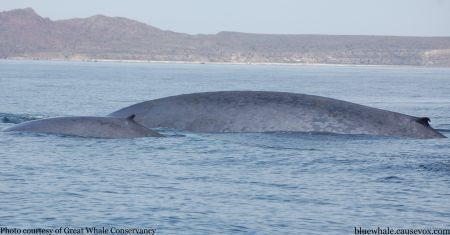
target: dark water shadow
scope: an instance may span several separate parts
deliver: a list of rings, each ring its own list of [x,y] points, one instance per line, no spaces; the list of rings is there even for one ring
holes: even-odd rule
[[[19,114],[5,113],[1,113],[0,111],[0,123],[7,123],[18,124],[23,122],[41,119],[45,118],[46,117],[42,115],[30,114]]]
[[[441,161],[430,163],[424,164],[420,164],[419,167],[420,168],[427,171],[437,173],[448,175],[450,175],[450,160],[445,160],[447,161]]]

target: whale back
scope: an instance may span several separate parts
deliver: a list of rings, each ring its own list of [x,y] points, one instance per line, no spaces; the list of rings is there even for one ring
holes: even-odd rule
[[[134,138],[150,136],[161,136],[160,134],[145,127],[139,124],[134,121],[134,115],[131,115],[126,118],[98,117],[66,117],[50,118],[26,122],[10,127],[4,131],[32,132],[43,133],[58,134],[98,138]]]
[[[114,117],[124,117],[135,113],[137,122],[149,128],[164,127],[201,132],[269,132],[284,131],[307,132],[326,132],[342,134],[360,134],[423,138],[437,138],[443,136],[429,126],[427,120],[411,116],[361,105],[336,99],[310,95],[281,92],[253,91],[224,91],[220,92],[209,92],[188,94],[168,97],[139,103],[119,110],[108,115]]]

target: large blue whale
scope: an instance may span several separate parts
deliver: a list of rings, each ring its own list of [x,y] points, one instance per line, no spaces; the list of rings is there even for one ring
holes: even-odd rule
[[[342,134],[357,134],[419,138],[446,138],[429,125],[430,118],[424,117],[416,117],[339,100],[318,96],[281,92],[255,91],[219,91],[179,95],[142,102],[119,110],[110,114],[109,116],[122,118],[135,114],[135,121],[148,128],[164,127],[197,132],[275,132],[279,131],[294,132],[322,132]]]

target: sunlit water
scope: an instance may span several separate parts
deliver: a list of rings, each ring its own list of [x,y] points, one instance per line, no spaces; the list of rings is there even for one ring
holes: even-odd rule
[[[364,136],[288,133],[203,134],[161,129],[169,137],[122,140],[92,139],[53,135],[9,133],[0,132],[0,226],[33,227],[87,226],[152,227],[159,234],[352,234],[355,227],[389,226],[399,228],[450,228],[450,139],[419,140]],[[341,67],[319,66],[243,65],[201,65],[0,61],[0,130],[20,122],[37,118],[76,115],[105,115],[118,109],[145,100],[186,93],[222,90],[263,90],[296,92],[336,98],[417,116],[429,116],[433,126],[449,137],[450,121],[450,69],[402,67]]]

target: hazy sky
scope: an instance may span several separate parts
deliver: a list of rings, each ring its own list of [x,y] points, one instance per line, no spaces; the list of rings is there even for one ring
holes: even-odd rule
[[[54,19],[64,19],[76,17],[85,17],[98,14],[113,16],[123,16],[141,21],[163,29],[194,34],[201,33],[215,33],[221,31],[233,31],[263,33],[320,34],[371,35],[402,35],[425,36],[450,36],[450,0],[219,0],[90,0],[0,0],[0,11],[17,8],[32,7],[40,15]]]

